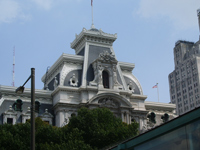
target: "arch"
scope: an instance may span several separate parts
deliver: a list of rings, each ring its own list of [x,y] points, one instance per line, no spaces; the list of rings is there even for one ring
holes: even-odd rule
[[[104,88],[109,88],[109,75],[108,71],[104,70],[103,69],[102,76],[103,80],[103,84]]]
[[[96,95],[88,101],[89,104],[96,100],[99,100],[103,98],[109,97],[113,99],[114,99],[121,104],[122,101],[125,105],[126,103],[126,106],[131,107],[132,107],[132,104],[125,98],[120,95],[119,95],[115,93],[109,93],[105,92],[107,93],[101,93]]]

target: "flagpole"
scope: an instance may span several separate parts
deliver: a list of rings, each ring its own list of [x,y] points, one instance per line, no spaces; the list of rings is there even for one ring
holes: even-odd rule
[[[158,83],[157,84],[157,89],[158,101],[159,103],[159,94]]]
[[[92,28],[94,28],[93,15],[93,0],[91,0],[91,4],[92,14]]]

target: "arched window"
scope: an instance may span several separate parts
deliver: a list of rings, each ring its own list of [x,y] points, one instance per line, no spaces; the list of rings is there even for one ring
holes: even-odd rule
[[[104,70],[102,73],[103,79],[103,84],[104,88],[109,88],[109,76],[108,72]]]

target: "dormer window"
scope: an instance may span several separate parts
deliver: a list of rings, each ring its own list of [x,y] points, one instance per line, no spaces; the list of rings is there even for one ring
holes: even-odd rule
[[[103,84],[104,88],[109,88],[109,76],[108,72],[104,70],[102,73],[103,80]]]
[[[41,105],[39,101],[35,101],[35,112],[39,113],[40,105]]]
[[[22,107],[23,103],[21,99],[17,99],[15,103],[14,104],[14,110],[17,111],[22,111]]]

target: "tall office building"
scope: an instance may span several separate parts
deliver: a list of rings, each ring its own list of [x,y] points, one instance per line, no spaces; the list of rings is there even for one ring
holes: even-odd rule
[[[196,107],[200,106],[200,37],[199,39],[196,43],[192,42],[184,41],[177,41],[175,45],[174,52],[174,60],[175,68],[173,72],[169,74],[168,78],[169,80],[169,85],[171,102],[176,105],[176,111],[178,115],[180,115],[193,109]],[[199,22],[199,30],[200,28],[200,9],[197,9],[197,14]]]

